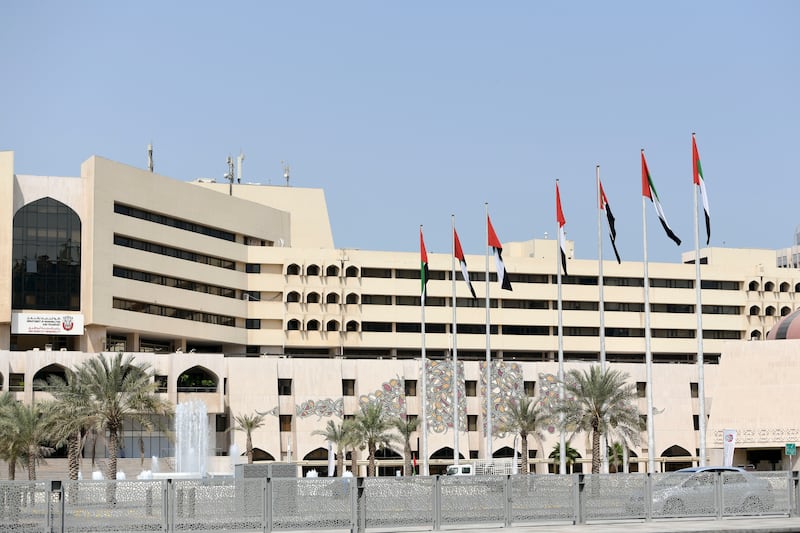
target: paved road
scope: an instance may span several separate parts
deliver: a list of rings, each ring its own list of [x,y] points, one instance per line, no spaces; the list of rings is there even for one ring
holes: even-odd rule
[[[564,524],[542,524],[522,526],[514,526],[509,528],[485,526],[459,529],[444,528],[440,531],[448,533],[476,533],[480,532],[503,533],[663,533],[720,533],[724,532],[741,533],[783,533],[800,532],[800,517],[769,517],[765,518],[735,518],[719,520],[710,519],[672,520],[659,520],[630,522],[626,521],[597,523],[580,525]],[[368,529],[366,533],[386,533],[399,531],[396,529]],[[409,533],[416,530],[406,529]]]

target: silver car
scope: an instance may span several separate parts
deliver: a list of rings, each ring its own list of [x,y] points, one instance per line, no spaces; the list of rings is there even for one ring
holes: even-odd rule
[[[652,485],[652,511],[654,515],[675,516],[690,514],[709,514],[714,513],[718,505],[722,505],[724,513],[739,513],[756,514],[766,512],[774,506],[774,496],[772,486],[768,480],[760,478],[741,468],[709,466],[701,467],[684,468],[662,478]],[[721,484],[721,501],[718,501],[718,484]]]

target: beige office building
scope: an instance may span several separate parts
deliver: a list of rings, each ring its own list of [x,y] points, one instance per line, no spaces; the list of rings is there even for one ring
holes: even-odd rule
[[[47,396],[36,380],[100,353],[125,352],[154,367],[161,392],[174,403],[204,400],[209,414],[211,448],[224,455],[232,443],[244,450],[244,434],[228,431],[233,414],[267,413],[267,423],[253,435],[259,459],[316,461],[325,460],[328,443],[311,432],[355,413],[362,401],[378,400],[393,414],[423,415],[422,333],[418,250],[390,252],[335,248],[323,190],[200,180],[186,183],[95,156],[82,163],[79,177],[17,175],[12,152],[0,152],[0,374],[2,387],[28,402]],[[800,307],[800,269],[777,267],[775,250],[709,248],[701,250],[702,335],[708,462],[721,463],[723,429],[738,431],[734,462],[770,470],[790,467],[783,447],[799,439],[800,419],[792,405],[800,380],[800,340],[767,340],[767,334]],[[431,467],[453,461],[454,420],[458,420],[458,452],[465,460],[487,458],[485,371],[487,344],[484,256],[467,256],[478,298],[473,300],[464,281],[456,278],[457,379],[453,379],[453,265],[449,254],[429,254],[430,278],[425,313],[427,439],[413,439],[415,455],[427,449]],[[504,406],[523,393],[548,401],[556,392],[559,348],[555,240],[504,243],[504,258],[514,291],[501,290],[492,271],[489,287],[490,346],[492,365],[492,457],[511,456],[515,438],[501,432]],[[658,471],[699,462],[698,301],[692,252],[679,263],[649,263],[654,449],[649,451],[647,433],[631,450],[631,466],[644,472],[651,452]],[[639,262],[603,263],[605,357],[609,365],[629,374],[640,390],[640,413],[647,416],[644,264]],[[597,259],[569,259],[569,274],[562,282],[564,368],[586,368],[600,361],[600,297]],[[144,433],[131,426],[124,434],[127,454],[169,455],[172,445],[164,435]],[[531,443],[531,461],[542,474],[560,434],[553,427]],[[570,442],[584,460],[590,460],[589,436],[578,433]],[[460,395],[458,413],[453,412],[453,389]],[[397,459],[400,446],[383,454]]]

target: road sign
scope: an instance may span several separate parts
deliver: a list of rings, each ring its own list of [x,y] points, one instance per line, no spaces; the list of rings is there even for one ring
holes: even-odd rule
[[[797,454],[796,445],[795,443],[786,443],[785,448],[785,452],[787,456],[794,456]]]

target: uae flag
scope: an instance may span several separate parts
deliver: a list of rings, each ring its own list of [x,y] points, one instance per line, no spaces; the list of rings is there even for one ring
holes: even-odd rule
[[[453,232],[454,257],[459,261],[462,274],[471,294],[473,299],[477,298],[469,277],[467,266],[464,255],[457,232],[454,227]]]
[[[669,238],[674,241],[677,245],[681,245],[681,239],[673,232],[668,223],[649,172],[644,154],[644,149],[641,153],[642,179],[642,192],[643,196],[649,198],[653,204],[661,224]]]
[[[429,277],[429,270],[428,259],[423,237],[422,229],[420,226],[420,244],[421,266],[420,278],[421,280],[421,296],[423,304],[425,302],[427,294],[427,284]]]
[[[567,275],[566,258],[566,239],[564,227],[566,223],[561,204],[558,182],[556,180],[556,207],[558,227],[558,237],[562,268],[565,275]]]
[[[497,273],[498,279],[501,283],[502,290],[503,289],[511,291],[512,289],[511,283],[502,258],[502,245],[495,232],[491,223],[490,217],[487,214],[488,234],[488,246],[492,247],[495,256]]]
[[[617,260],[621,265],[621,260],[615,242],[616,237],[615,222],[615,218],[612,212],[606,196],[601,182],[599,182],[600,202],[599,209],[605,211],[609,228],[609,234],[614,253]]]
[[[695,138],[695,134],[693,132],[692,137],[693,181],[699,187],[703,204],[707,237],[707,246],[710,242],[710,214],[708,201],[706,191],[701,164]]]

